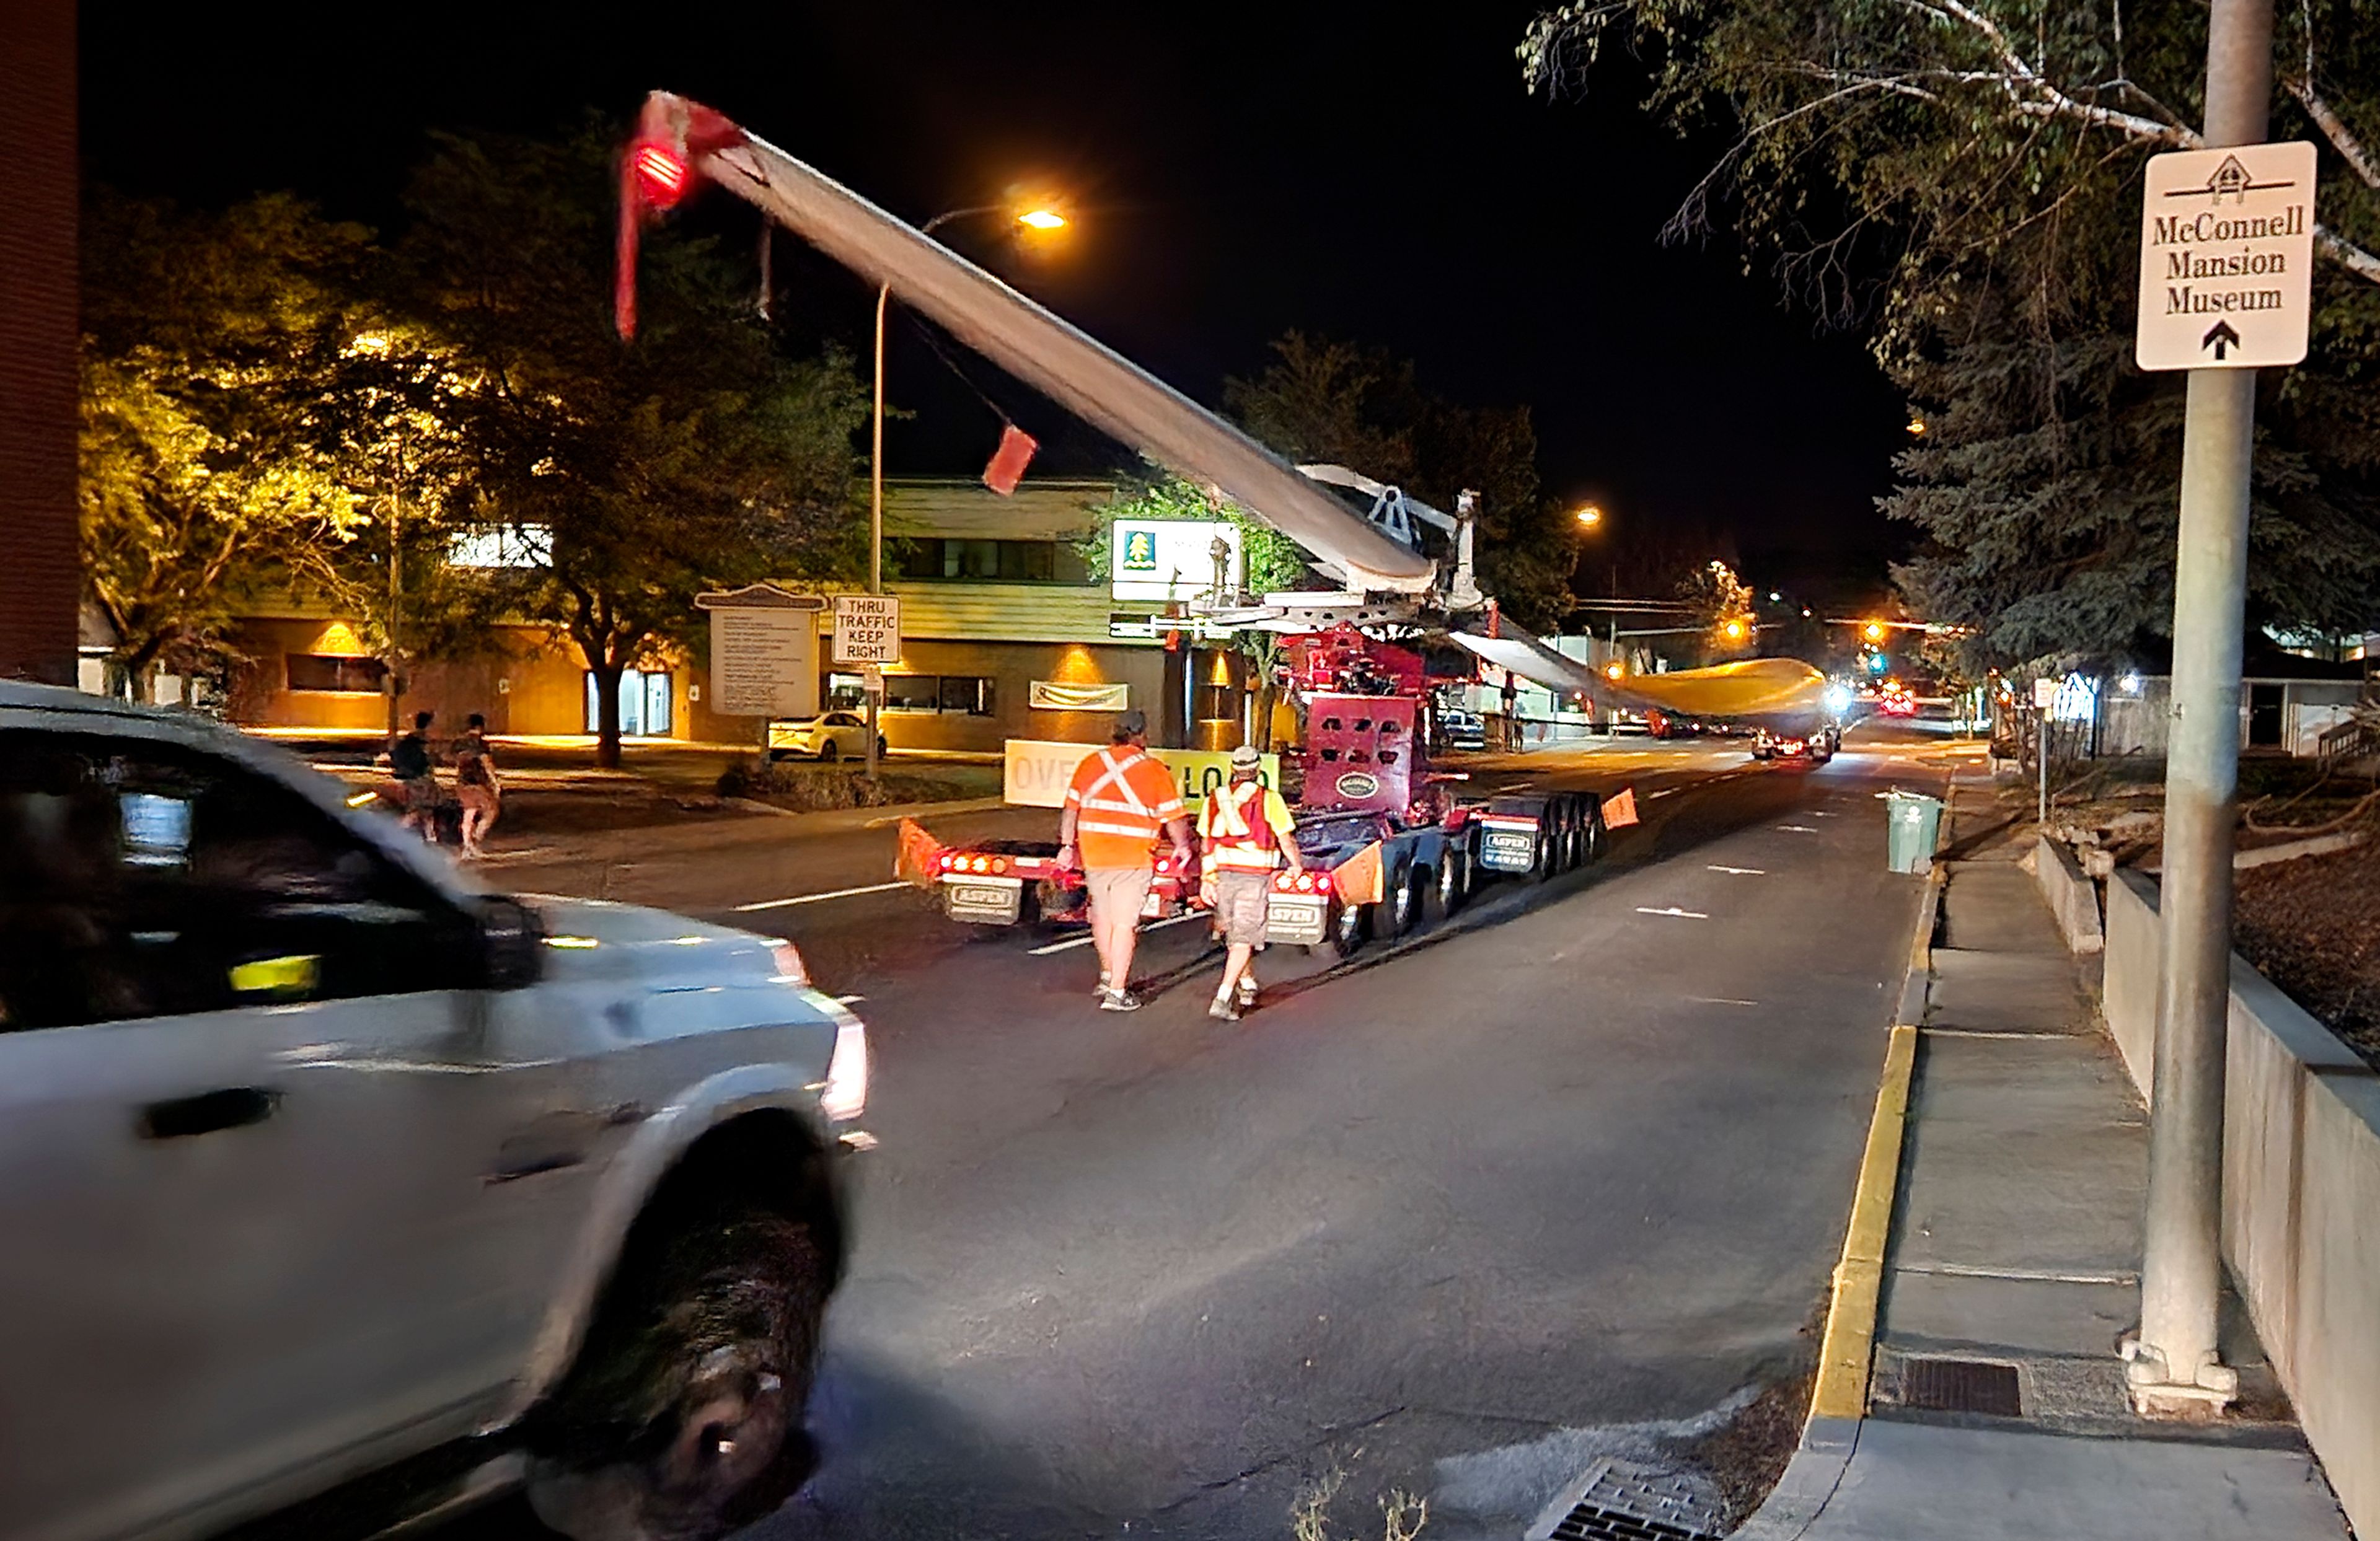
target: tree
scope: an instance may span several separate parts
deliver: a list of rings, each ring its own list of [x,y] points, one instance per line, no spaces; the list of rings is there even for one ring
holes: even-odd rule
[[[1748,252],[1767,251],[1789,293],[1834,324],[1866,324],[1877,359],[1910,394],[1924,433],[1897,463],[1903,483],[1884,505],[1925,532],[1924,550],[1895,575],[1917,613],[1975,626],[1961,662],[1969,669],[2049,655],[2107,656],[2169,628],[2173,516],[2179,468],[2180,382],[2143,376],[2130,365],[2141,162],[2152,152],[2192,146],[2204,58],[2204,9],[2178,6],[2127,12],[2114,0],[2056,6],[2044,0],[1620,0],[1563,6],[1540,16],[1520,50],[1534,86],[1577,86],[1602,50],[1619,43],[1653,56],[1653,105],[1686,131],[1721,130],[1727,145],[1670,224],[1673,239],[1706,234],[1728,200]],[[2303,134],[2324,147],[2314,348],[2309,365],[2267,376],[2259,409],[2251,618],[2288,631],[2354,630],[2376,622],[2374,473],[2379,472],[2380,169],[2350,126],[2380,115],[2380,13],[2349,0],[2310,3],[2285,13],[2277,46],[2283,103],[2275,138]]]
[[[419,284],[424,322],[449,338],[479,382],[468,399],[479,514],[520,533],[549,553],[544,564],[503,574],[500,590],[519,613],[555,625],[570,640],[597,683],[600,763],[618,764],[620,676],[664,643],[700,651],[708,639],[692,600],[703,588],[762,579],[851,576],[864,556],[853,436],[867,419],[867,397],[844,355],[789,359],[751,309],[747,277],[708,239],[666,229],[646,242],[641,277],[644,325],[633,347],[611,334],[609,261],[617,135],[598,125],[561,143],[497,136],[445,137],[411,188],[414,224],[401,249]]]
[[[100,194],[86,213],[81,421],[81,546],[87,594],[115,632],[110,672],[121,689],[164,661],[186,675],[223,665],[233,655],[227,631],[239,600],[267,582],[310,577],[328,581],[338,552],[363,523],[362,500],[341,477],[336,447],[318,407],[357,324],[353,279],[371,259],[367,231],[324,221],[293,199],[267,196],[211,215]]]
[[[1412,363],[1393,359],[1384,351],[1290,332],[1273,344],[1274,361],[1257,378],[1226,382],[1225,406],[1250,433],[1293,460],[1341,463],[1451,513],[1465,489],[1479,493],[1476,560],[1482,585],[1515,621],[1535,630],[1550,630],[1569,609],[1569,576],[1577,553],[1560,513],[1539,495],[1533,422],[1527,408],[1463,406],[1420,389]]]

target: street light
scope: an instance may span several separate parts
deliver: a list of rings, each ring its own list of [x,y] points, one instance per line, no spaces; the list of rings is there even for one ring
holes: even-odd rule
[[[1879,643],[1884,639],[1888,630],[1882,622],[1871,620],[1864,626],[1864,636],[1869,643]]]
[[[886,325],[891,290],[889,283],[880,285],[875,315],[873,360],[874,368],[870,458],[871,519],[869,594],[883,592],[881,567],[883,531],[883,432],[885,419],[885,373]],[[1050,233],[1068,227],[1067,218],[1045,205],[1034,205],[1014,212],[1014,224],[1036,232]],[[879,770],[878,740],[880,691],[867,693],[866,771],[872,778]],[[929,236],[941,226],[957,219],[1007,212],[1013,205],[988,204],[964,207],[938,213],[918,228],[921,235]]]
[[[1603,511],[1597,505],[1591,504],[1580,507],[1575,513],[1574,517],[1581,526],[1590,529],[1599,526],[1603,518]]]
[[[1739,641],[1743,638],[1746,629],[1744,622],[1738,618],[1730,617],[1725,623],[1722,629],[1727,638],[1731,641]]]

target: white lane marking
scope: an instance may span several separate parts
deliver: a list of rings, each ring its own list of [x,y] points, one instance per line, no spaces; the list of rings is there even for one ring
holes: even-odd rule
[[[1941,1263],[1899,1265],[1896,1272],[1924,1275],[2022,1281],[2132,1287],[2139,1285],[2139,1274],[2127,1270],[2075,1271]]]
[[[1834,813],[1827,811],[1814,811],[1811,816],[1821,818],[1829,818],[1837,816]]]
[[[1706,869],[1735,875],[1766,875],[1766,869],[1748,868],[1719,864],[1708,864]]]
[[[1087,934],[1028,950],[1028,956],[1042,956],[1093,944],[1093,937]],[[1196,918],[1207,918],[1206,912],[1194,911],[1166,919],[1150,922],[1140,927],[1140,932],[1145,933],[1180,924]]]
[[[1682,789],[1675,787],[1670,787],[1650,792],[1645,795],[1647,800],[1654,799],[1672,795]]]
[[[867,998],[861,994],[846,994],[833,997],[837,1003],[847,1006],[864,1001]]]
[[[1777,831],[1787,832],[1820,832],[1815,826],[1791,825],[1776,826]]]
[[[1760,1003],[1755,1001],[1730,998],[1688,997],[1689,1001],[1695,1003],[1719,1004],[1742,1007],[1755,1007]]]
[[[1985,1040],[2034,1041],[2054,1040],[2080,1040],[2083,1035],[2055,1032],[2002,1031],[1928,1026],[1921,1026],[1920,1030],[1928,1037]]]
[[[747,904],[734,906],[737,913],[759,912],[886,892],[912,886],[907,882],[897,880],[883,883]]]
[[[1676,907],[1658,908],[1640,905],[1635,907],[1637,913],[1663,916],[1705,919],[1709,917],[1706,913],[1691,911]]]

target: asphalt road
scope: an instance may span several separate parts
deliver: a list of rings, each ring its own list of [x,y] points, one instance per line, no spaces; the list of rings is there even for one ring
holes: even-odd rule
[[[821,1474],[753,1541],[856,1537],[1286,1536],[1295,1497],[1340,1472],[1331,1535],[1378,1535],[1378,1499],[1396,1487],[1431,1497],[1429,1537],[1512,1536],[1597,1450],[1622,1447],[1647,1424],[1694,1419],[1799,1363],[1837,1251],[1920,886],[1883,870],[1885,788],[1941,789],[1941,768],[1904,734],[1867,728],[1826,769],[1754,766],[1734,742],[1539,754],[1480,782],[1636,791],[1645,824],[1618,836],[1605,863],[1536,889],[1498,884],[1430,935],[1331,969],[1286,949],[1263,956],[1264,1005],[1237,1025],[1204,1016],[1215,964],[1196,924],[1153,932],[1143,946],[1150,1004],[1131,1017],[1096,1011],[1088,948],[951,926],[913,892],[887,889],[891,829],[722,841],[698,850],[620,851],[576,866],[534,853],[492,869],[495,880],[654,903],[794,936],[823,988],[857,998],[874,1040],[876,1076],[856,1263],[833,1309],[812,1425],[825,1452]],[[937,821],[945,836],[1040,829],[1049,814],[1002,810]],[[455,1536],[518,1533],[509,1506],[455,1528]]]

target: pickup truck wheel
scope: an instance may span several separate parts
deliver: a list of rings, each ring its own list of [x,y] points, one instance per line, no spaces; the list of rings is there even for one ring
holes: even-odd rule
[[[810,1474],[816,1458],[801,1426],[815,1368],[829,1270],[809,1230],[768,1210],[736,1207],[639,1241],[533,1439],[527,1496],[541,1522],[575,1541],[710,1541],[776,1511]]]

